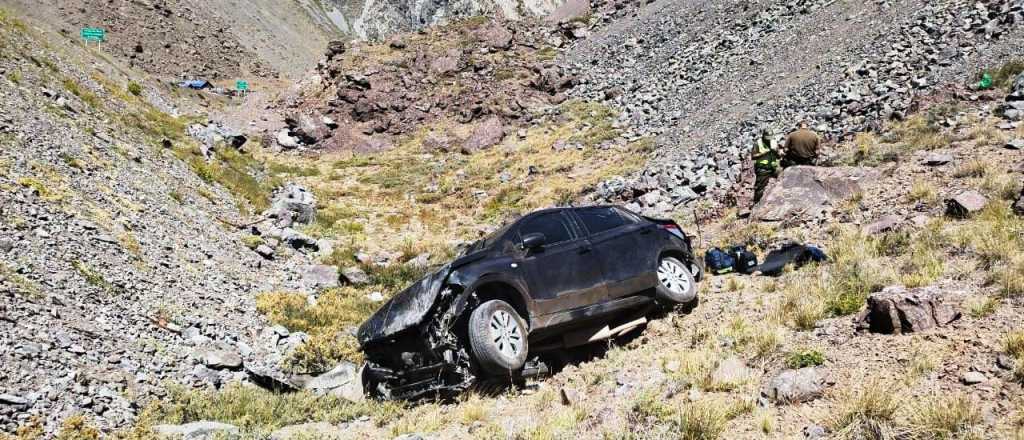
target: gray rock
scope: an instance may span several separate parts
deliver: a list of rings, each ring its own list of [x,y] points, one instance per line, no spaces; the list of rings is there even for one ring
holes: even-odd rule
[[[364,392],[360,378],[360,372],[355,365],[347,362],[343,362],[330,371],[314,378],[306,384],[305,389],[310,390],[318,394],[324,394],[328,393],[352,402],[357,402],[365,400]]]
[[[338,269],[336,266],[318,264],[307,266],[303,274],[303,283],[312,290],[317,290],[334,288],[340,286],[340,277]]]
[[[347,362],[342,362],[330,371],[318,376],[314,378],[306,384],[305,389],[321,393],[328,392],[351,382],[356,379],[357,368],[354,364]]]
[[[868,225],[864,229],[865,233],[869,235],[875,235],[895,230],[899,227],[903,220],[900,216],[889,214]]]
[[[802,430],[803,438],[806,440],[819,440],[827,438],[827,432],[825,428],[819,425],[807,425]]]
[[[316,214],[317,203],[313,194],[305,188],[292,182],[275,191],[271,207],[266,214],[271,218],[280,219],[289,218],[295,222],[302,224],[310,224],[315,220]]]
[[[269,440],[304,440],[308,439],[327,440],[342,439],[347,431],[341,427],[324,422],[317,422],[288,426],[280,429],[270,434]]]
[[[982,373],[974,371],[965,373],[962,377],[962,382],[967,385],[973,385],[982,383],[986,381],[987,377]]]
[[[200,421],[179,425],[157,425],[153,426],[153,432],[162,438],[181,440],[224,440],[240,438],[238,426],[212,421]]]
[[[953,161],[954,159],[952,155],[948,153],[932,152],[927,155],[922,161],[923,165],[934,166],[939,166],[947,164]]]
[[[393,440],[425,440],[423,439],[425,438],[418,434],[405,434],[394,438]]]
[[[358,286],[369,284],[371,280],[369,276],[360,268],[356,266],[352,266],[342,269],[342,276],[347,284]]]
[[[1019,150],[1024,149],[1024,139],[1017,138],[1009,141],[1004,145],[1006,149]]]
[[[195,351],[193,356],[204,365],[210,368],[217,369],[239,369],[242,365],[242,360],[237,352],[220,349],[208,348]]]
[[[720,384],[742,384],[751,378],[751,370],[748,368],[743,360],[735,356],[731,356],[720,362],[718,366],[712,373],[711,377],[713,382]]]
[[[415,268],[425,268],[429,266],[430,253],[422,253],[411,259],[405,263],[407,266]]]
[[[298,139],[290,134],[288,130],[280,130],[276,135],[276,140],[277,144],[283,148],[288,149],[293,149],[297,148],[301,145]]]
[[[768,382],[761,391],[763,396],[779,404],[789,404],[809,401],[820,397],[825,387],[825,379],[815,367],[810,367],[797,370],[785,370]]]
[[[274,255],[274,249],[269,246],[265,244],[260,244],[255,250],[255,252],[265,259],[273,259]]]
[[[842,167],[829,167],[795,166],[784,170],[778,182],[769,187],[761,201],[753,209],[753,217],[762,221],[790,221],[796,218],[813,218],[821,214],[827,206],[849,198],[862,190],[862,182],[873,182],[878,176],[878,171],[870,168]]]
[[[10,394],[0,394],[0,405],[21,406],[25,406],[30,403],[28,399]]]
[[[907,289],[901,286],[890,286],[877,293],[871,294],[867,300],[867,308],[856,317],[858,328],[876,333],[891,334],[912,333],[946,325],[960,318],[961,314],[950,305],[943,302],[943,294],[938,288],[930,287]]]
[[[568,0],[550,14],[548,15],[547,20],[550,22],[557,23],[566,22],[589,15],[591,12],[591,3],[587,0]]]
[[[318,143],[322,140],[331,136],[331,131],[323,121],[323,116],[300,113],[286,118],[285,122],[289,126],[292,135],[302,143],[309,145],[314,145]]]
[[[973,190],[968,190],[946,201],[947,208],[946,214],[953,217],[962,218],[968,217],[984,209],[988,202],[988,199],[977,191]]]

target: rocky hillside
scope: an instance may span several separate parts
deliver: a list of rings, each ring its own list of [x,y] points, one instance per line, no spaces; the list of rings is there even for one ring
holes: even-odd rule
[[[723,194],[737,179],[742,158],[762,125],[783,131],[806,119],[830,139],[837,140],[856,132],[875,129],[884,121],[898,119],[917,107],[922,97],[940,85],[974,83],[980,71],[1018,53],[1024,35],[1020,2],[904,1],[843,2],[824,0],[793,1],[657,2],[641,9],[637,14],[602,25],[604,14],[594,14],[590,20],[596,31],[565,54],[564,61],[576,67],[581,82],[570,95],[605,102],[623,111],[621,117],[641,135],[659,135],[659,153],[643,173],[626,182],[617,182],[603,195],[627,200],[647,193],[641,205],[653,212],[684,205],[700,194]]]
[[[6,0],[0,4],[61,30],[68,38],[77,39],[81,27],[101,27],[109,32],[108,52],[122,59],[127,64],[163,78],[225,80],[286,77],[293,80],[302,79],[314,66],[330,40],[378,40],[399,32],[408,32],[473,16],[489,16],[513,19],[544,17],[562,3],[556,0],[494,0],[430,1],[407,4],[399,1],[308,0],[286,1],[266,0],[246,1],[234,0],[207,2],[191,0],[116,0],[99,6],[87,1],[40,2],[21,0]]]
[[[249,221],[248,213],[269,207],[269,185],[253,176],[270,177],[250,153],[221,143],[204,158],[199,146],[185,135],[186,122],[164,114],[146,100],[156,92],[133,81],[131,68],[99,59],[87,48],[61,42],[61,36],[42,34],[4,13],[0,18],[0,145],[0,396],[0,429],[10,433],[23,424],[37,423],[51,433],[70,416],[83,415],[104,430],[133,423],[143,402],[165,395],[164,382],[217,382],[243,376],[240,360],[258,355],[262,343],[255,332],[264,322],[255,309],[254,292],[285,288],[299,290],[310,287],[301,277],[309,258],[284,246],[277,252],[268,247],[264,258],[244,245],[236,225]]]

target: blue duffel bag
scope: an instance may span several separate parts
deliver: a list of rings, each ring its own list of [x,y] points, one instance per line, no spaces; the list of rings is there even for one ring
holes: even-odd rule
[[[707,251],[705,255],[705,266],[707,271],[714,274],[719,275],[731,272],[734,270],[735,264],[735,259],[728,253],[717,247]]]

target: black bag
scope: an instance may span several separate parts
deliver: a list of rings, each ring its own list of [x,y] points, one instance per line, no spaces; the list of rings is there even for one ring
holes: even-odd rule
[[[735,259],[728,253],[719,248],[712,248],[705,253],[705,265],[708,272],[719,275],[734,271]]]
[[[730,255],[734,260],[734,267],[737,272],[745,274],[750,274],[754,272],[758,264],[756,255],[750,251],[744,246],[735,246],[730,249]]]

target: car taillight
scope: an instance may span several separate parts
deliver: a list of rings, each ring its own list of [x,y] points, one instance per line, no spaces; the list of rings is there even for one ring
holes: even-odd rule
[[[678,224],[672,223],[667,223],[663,224],[658,224],[661,228],[684,240],[686,239],[681,229]]]

